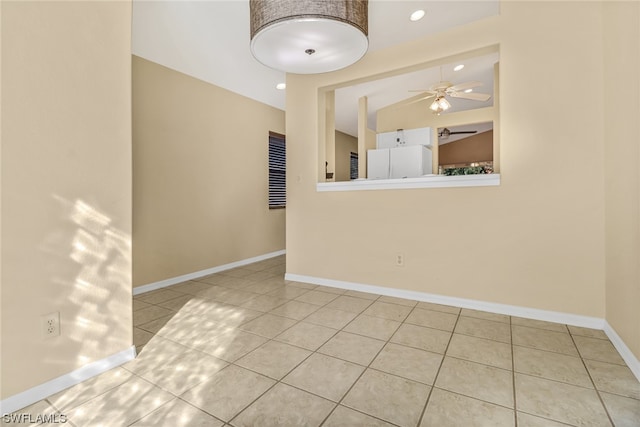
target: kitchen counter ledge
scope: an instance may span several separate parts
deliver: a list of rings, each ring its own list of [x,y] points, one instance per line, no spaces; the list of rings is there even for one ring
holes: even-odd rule
[[[493,174],[459,175],[452,176],[438,175],[429,175],[413,178],[385,179],[370,180],[366,179],[338,182],[327,182],[317,183],[317,192],[346,191],[383,190],[430,188],[500,186],[500,174],[495,173]]]

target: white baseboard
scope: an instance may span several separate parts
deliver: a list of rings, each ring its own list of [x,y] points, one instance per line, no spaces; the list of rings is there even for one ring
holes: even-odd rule
[[[604,326],[604,319],[594,317],[516,306],[448,296],[370,285],[287,273],[284,280],[302,282],[338,288],[414,300],[478,310],[532,319],[602,330]]]
[[[94,362],[86,365],[78,369],[49,381],[0,401],[0,415],[14,412],[33,404],[58,392],[75,385],[123,364],[135,358],[136,354],[135,345],[127,349],[103,359]]]
[[[199,271],[171,278],[133,288],[133,296],[170,286],[187,281],[195,279],[227,270],[257,262],[276,257],[285,254],[286,250],[280,250],[250,258],[222,265]]]
[[[604,331],[614,346],[618,351],[625,362],[630,369],[638,380],[640,382],[640,361],[633,353],[628,347],[622,339],[616,332],[609,323],[605,319],[604,326]]]
[[[414,300],[472,309],[532,319],[602,330],[604,331],[636,378],[640,381],[640,362],[611,326],[605,319],[559,312],[467,299],[385,287],[294,274],[287,273],[284,280],[301,282],[344,289]]]
[[[135,346],[132,347],[101,360],[86,365],[74,371],[0,401],[0,416],[6,413],[11,413],[37,402],[49,396],[134,359],[136,355]],[[285,254],[285,250],[273,252],[200,271],[180,276],[133,288],[133,295],[136,295],[162,288],[186,281],[191,280],[226,270],[257,262]]]

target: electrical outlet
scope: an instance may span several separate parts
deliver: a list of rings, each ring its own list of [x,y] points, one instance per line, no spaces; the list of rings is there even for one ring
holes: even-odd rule
[[[60,335],[60,327],[59,312],[55,312],[42,316],[41,320],[43,337],[46,338]]]
[[[404,267],[405,263],[404,257],[403,253],[397,253],[395,256],[395,265],[398,267]]]

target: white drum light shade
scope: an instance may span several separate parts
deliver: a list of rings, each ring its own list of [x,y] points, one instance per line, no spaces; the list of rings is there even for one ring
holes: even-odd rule
[[[366,53],[368,46],[368,0],[250,0],[251,31],[251,52],[258,61],[269,67],[290,73],[301,74],[310,74],[334,71],[355,63]]]

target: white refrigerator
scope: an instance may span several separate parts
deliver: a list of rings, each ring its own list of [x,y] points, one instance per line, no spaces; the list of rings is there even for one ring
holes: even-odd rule
[[[417,177],[432,173],[432,152],[428,147],[421,145],[413,145],[394,148],[385,148],[372,150],[368,150],[367,157],[367,179],[390,179]]]
[[[376,149],[368,150],[367,157],[367,179],[388,179],[390,175],[390,149],[386,148],[387,149]]]
[[[390,149],[390,178],[402,178],[419,177],[432,172],[432,154],[430,149],[422,145],[414,145]]]

